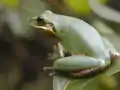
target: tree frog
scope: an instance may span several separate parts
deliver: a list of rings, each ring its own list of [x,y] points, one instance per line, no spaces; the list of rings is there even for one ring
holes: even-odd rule
[[[96,29],[84,21],[76,18],[74,17],[57,14],[52,12],[53,11],[46,10],[44,13],[39,16],[31,18],[30,26],[35,27],[33,28],[38,28],[44,32],[48,35],[48,33],[55,36],[57,38],[59,38],[58,48],[61,44],[62,45],[64,49],[72,54],[72,55],[65,57],[62,49],[63,48],[59,49],[61,57],[62,58],[59,58],[54,61],[52,69],[55,71],[59,71],[66,72],[73,76],[79,77],[91,74],[91,73],[103,70],[107,67],[111,65],[111,61],[117,57],[119,57],[120,55],[115,49],[111,43],[105,38],[100,36]],[[32,20],[36,22],[36,25],[31,24]]]

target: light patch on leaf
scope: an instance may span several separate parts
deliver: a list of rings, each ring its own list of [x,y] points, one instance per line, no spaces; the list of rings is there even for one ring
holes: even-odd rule
[[[97,2],[95,1],[97,0],[89,0],[89,3],[90,7],[95,14],[104,19],[110,21],[120,23],[120,12],[117,11],[107,6],[101,4]]]
[[[99,20],[95,20],[93,23],[93,25],[96,29],[97,30],[101,33],[107,34],[111,34],[115,33],[114,30],[107,25],[103,22]]]

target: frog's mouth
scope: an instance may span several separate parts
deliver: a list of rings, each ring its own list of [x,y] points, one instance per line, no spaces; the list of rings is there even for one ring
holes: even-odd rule
[[[46,22],[42,21],[37,21],[38,17],[32,17],[29,22],[29,25],[33,28],[40,30],[46,34],[48,35],[48,34],[56,37],[56,35],[54,31],[54,29],[55,29],[53,24],[51,23]]]

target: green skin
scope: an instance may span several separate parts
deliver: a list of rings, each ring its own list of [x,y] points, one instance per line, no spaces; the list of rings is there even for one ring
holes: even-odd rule
[[[91,71],[97,71],[103,68],[103,69],[111,64],[111,56],[112,54],[117,56],[117,55],[119,56],[117,52],[111,44],[106,38],[102,38],[96,30],[91,26],[85,22],[79,19],[73,17],[56,14],[50,11],[46,10],[42,15],[39,15],[44,19],[45,23],[52,23],[56,30],[50,33],[54,34],[60,39],[60,43],[65,49],[67,51],[72,53],[72,56],[65,57],[63,56],[62,58],[56,59],[53,65],[53,67],[56,71],[57,70],[68,72],[76,71],[81,70],[86,72],[79,72],[79,74],[74,74],[72,75],[78,76],[85,75],[91,73]],[[80,55],[80,53],[86,53],[86,55]],[[47,29],[43,29],[46,31],[47,31]],[[41,27],[37,27],[35,28],[39,28]],[[48,32],[50,32],[49,29]],[[112,52],[111,54],[109,53]]]

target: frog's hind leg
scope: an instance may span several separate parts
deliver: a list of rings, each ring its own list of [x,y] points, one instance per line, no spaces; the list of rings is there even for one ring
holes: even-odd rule
[[[109,41],[107,38],[103,37],[102,40],[103,38],[103,42],[105,46],[108,51],[109,53],[110,51],[111,59],[113,60],[119,58],[120,58],[120,54]]]
[[[79,77],[83,76],[90,75],[93,73],[95,73],[99,71],[105,70],[108,65],[109,67],[109,64],[106,64],[105,60],[95,58],[88,56],[80,55],[82,56],[78,55],[76,55],[72,56],[66,57],[56,60],[53,66],[55,70],[59,70],[62,71],[60,70],[69,71],[69,69],[71,73],[70,74],[75,77]]]

